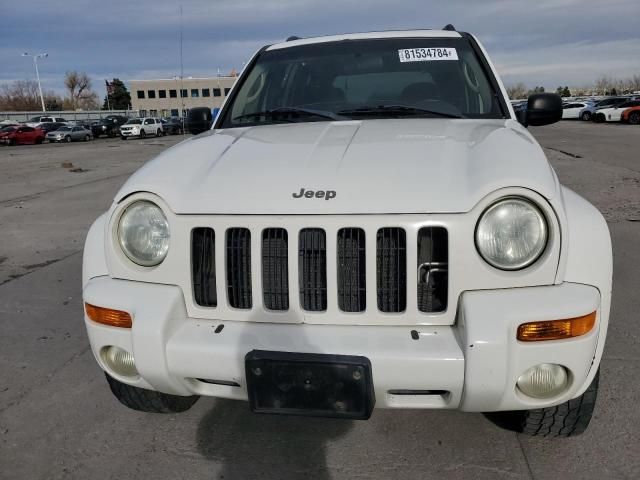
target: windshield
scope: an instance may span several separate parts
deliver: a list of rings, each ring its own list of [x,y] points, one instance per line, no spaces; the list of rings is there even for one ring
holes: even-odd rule
[[[467,38],[396,38],[391,39],[349,40],[267,50],[261,53],[223,113],[220,128],[294,122],[380,118],[439,117],[475,118],[504,118],[491,82]]]
[[[125,123],[131,125],[136,124],[141,124],[141,119],[133,119],[128,121]]]
[[[16,130],[18,128],[13,126],[8,126],[0,129],[0,132],[12,132]]]

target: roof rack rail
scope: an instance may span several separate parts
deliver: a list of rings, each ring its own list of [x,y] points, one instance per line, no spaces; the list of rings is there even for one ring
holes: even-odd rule
[[[443,30],[448,31],[456,31],[456,28],[451,24],[447,24],[443,29]]]
[[[287,42],[301,39],[302,38],[294,35],[293,36],[289,36],[286,40]]]

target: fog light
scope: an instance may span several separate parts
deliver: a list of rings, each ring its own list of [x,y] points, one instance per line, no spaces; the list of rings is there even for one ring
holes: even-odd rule
[[[127,351],[115,346],[109,346],[102,349],[101,353],[102,359],[109,369],[111,369],[116,374],[127,377],[137,376],[138,372],[135,366],[134,356]]]
[[[530,368],[518,378],[517,385],[521,392],[531,397],[542,399],[550,398],[556,396],[564,390],[568,383],[568,377],[566,369],[560,365],[543,363]]]

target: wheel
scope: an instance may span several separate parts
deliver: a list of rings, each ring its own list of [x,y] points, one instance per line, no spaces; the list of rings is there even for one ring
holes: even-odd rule
[[[485,414],[490,420],[503,428],[532,436],[557,437],[567,437],[582,434],[588,426],[591,420],[597,396],[599,380],[599,369],[591,384],[581,396],[556,406],[531,410],[504,412],[494,412]]]
[[[44,142],[44,138],[42,137],[38,137],[37,139],[36,137],[35,143],[38,144],[42,144]]]
[[[159,129],[157,129],[156,133],[156,137],[158,137],[162,136],[162,131]]]
[[[17,145],[17,141],[14,139],[10,139],[8,145],[11,146],[15,146]]]
[[[146,133],[145,130],[141,129],[139,136],[142,140],[143,139],[146,137]]]
[[[90,141],[90,136],[88,135],[86,135],[84,139],[85,143],[86,142]]]
[[[121,140],[125,141],[126,139],[127,141],[127,137],[123,136],[121,136]]]
[[[631,112],[628,118],[628,122],[633,125],[637,125],[640,124],[640,111],[635,111]]]
[[[71,136],[66,136],[65,139],[66,142],[69,143],[72,141]]]
[[[581,116],[581,120],[586,121],[590,121],[591,119],[591,112],[586,111],[584,112],[583,112]]]
[[[124,405],[134,410],[152,413],[178,413],[186,411],[199,399],[199,396],[190,396],[186,397],[167,394],[128,385],[114,379],[105,373],[108,382],[113,395]]]

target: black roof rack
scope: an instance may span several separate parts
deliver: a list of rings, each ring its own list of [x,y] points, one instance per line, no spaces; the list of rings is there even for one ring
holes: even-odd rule
[[[448,31],[456,31],[456,28],[451,24],[447,24],[443,29],[443,30]]]
[[[287,42],[301,39],[302,38],[294,35],[293,36],[289,36],[286,40]]]

